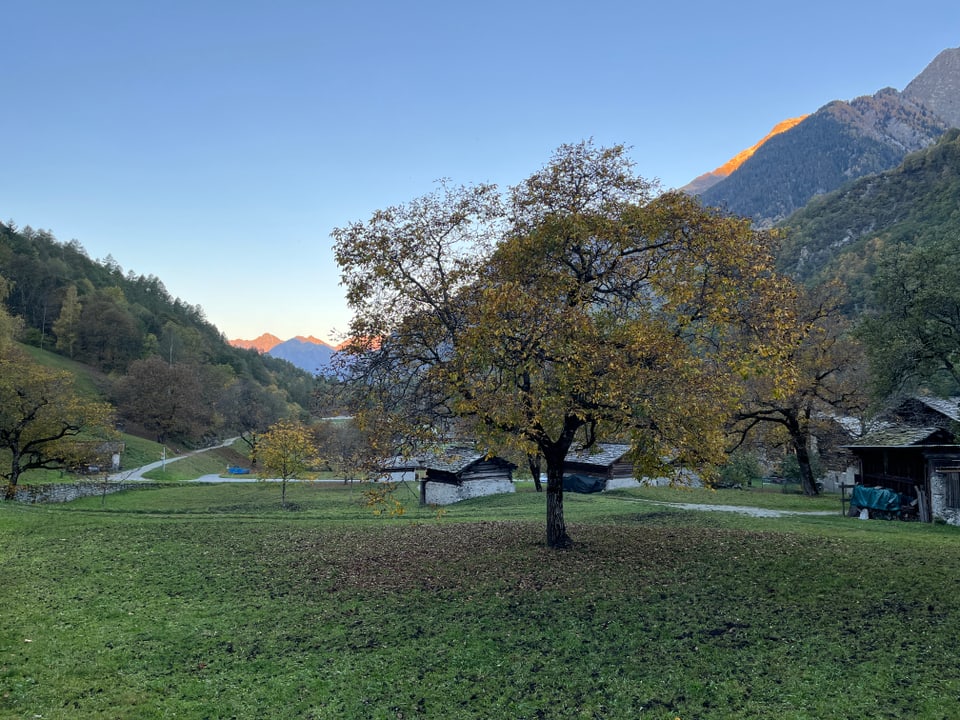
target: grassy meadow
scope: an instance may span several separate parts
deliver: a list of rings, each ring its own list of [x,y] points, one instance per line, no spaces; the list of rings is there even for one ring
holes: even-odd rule
[[[525,484],[517,494],[463,502],[440,512],[417,508],[412,489],[397,490],[408,511],[401,517],[375,517],[363,504],[360,487],[332,483],[298,484],[287,490],[291,509],[281,510],[279,486],[257,483],[172,486],[91,498],[61,506],[0,505],[0,718],[391,718],[657,718],[960,718],[960,530],[944,526],[841,518],[837,497],[812,502],[779,492],[643,490],[566,498],[567,521],[576,544],[568,553],[544,549],[544,498]],[[703,502],[837,511],[833,514],[757,518],[737,513],[678,510],[665,502]]]

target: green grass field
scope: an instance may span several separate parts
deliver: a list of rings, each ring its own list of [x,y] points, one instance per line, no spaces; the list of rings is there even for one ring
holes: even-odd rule
[[[680,511],[654,502],[707,502],[797,509],[798,497],[776,493],[643,490],[596,496],[566,495],[567,520],[576,545],[569,553],[544,549],[544,498],[525,485],[514,495],[467,501],[439,513],[416,507],[412,490],[399,489],[409,511],[400,518],[374,517],[363,505],[359,487],[325,483],[292,485],[287,494],[293,510],[281,511],[279,486],[257,483],[146,489],[57,506],[0,505],[0,718],[530,718],[960,718],[960,602],[960,530],[951,527],[841,518],[836,497],[799,508],[837,511],[832,515],[755,518],[735,513]]]

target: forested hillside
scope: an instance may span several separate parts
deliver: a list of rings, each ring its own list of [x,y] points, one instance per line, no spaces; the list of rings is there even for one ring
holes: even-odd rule
[[[317,380],[289,363],[253,351],[232,347],[199,307],[170,296],[159,277],[124,271],[111,257],[93,261],[78,242],[59,243],[50,232],[0,223],[0,276],[9,282],[6,311],[22,320],[21,341],[57,353],[95,368],[106,376],[105,398],[117,407],[118,420],[128,429],[163,440],[195,444],[226,434],[257,430],[284,416],[308,413]]]
[[[815,199],[781,225],[787,232],[780,256],[780,267],[809,284],[832,278],[841,278],[848,287],[852,308],[862,307],[879,264],[892,253],[932,243],[948,236],[960,237],[960,129],[949,130],[934,146],[908,156],[900,166],[887,172],[862,178],[833,193]]]

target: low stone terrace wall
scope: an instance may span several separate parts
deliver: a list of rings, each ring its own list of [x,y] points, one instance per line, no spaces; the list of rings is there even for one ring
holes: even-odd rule
[[[78,481],[73,483],[57,483],[33,485],[18,485],[14,501],[30,504],[37,503],[58,503],[69,502],[80,498],[114,493],[127,490],[159,487],[159,483],[143,482]]]

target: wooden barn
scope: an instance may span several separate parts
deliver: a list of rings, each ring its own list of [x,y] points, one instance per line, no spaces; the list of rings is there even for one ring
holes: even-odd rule
[[[623,443],[598,443],[587,450],[570,450],[564,462],[564,489],[574,492],[588,493],[625,488],[638,487],[642,484],[650,486],[665,486],[677,483],[692,487],[702,486],[702,481],[696,473],[681,467],[676,467],[672,476],[637,478],[635,465],[630,458],[630,445]]]
[[[937,519],[960,526],[960,449],[954,429],[960,417],[960,405],[957,398],[947,399],[916,397],[904,401],[886,415],[886,421],[878,428],[846,447],[856,456],[855,484],[867,488],[892,490],[900,495],[903,508],[915,509],[919,519],[926,521]]]
[[[639,487],[639,483],[634,474],[634,466],[629,457],[630,446],[626,444],[612,443],[600,443],[586,450],[570,451],[564,461],[564,489],[575,492],[596,492],[626,487]]]
[[[500,457],[486,455],[471,448],[450,448],[442,453],[425,459],[423,477],[420,483],[420,504],[425,505],[446,505],[475,497],[515,492],[512,475],[517,466]]]

